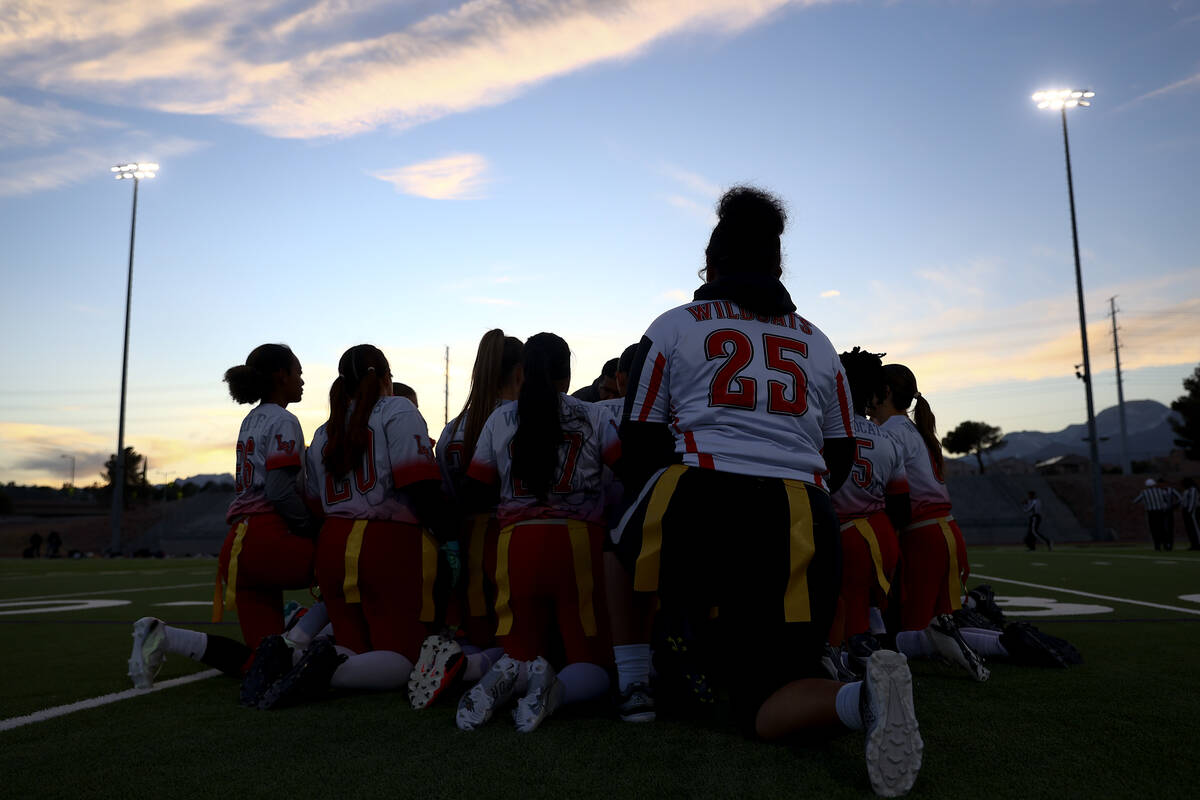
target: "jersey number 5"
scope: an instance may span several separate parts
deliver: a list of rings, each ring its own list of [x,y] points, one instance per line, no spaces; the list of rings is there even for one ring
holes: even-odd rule
[[[855,451],[851,473],[851,479],[855,485],[863,489],[868,489],[873,476],[872,464],[864,455],[863,451],[874,449],[874,444],[869,440],[855,437]]]
[[[753,342],[744,332],[734,329],[720,329],[710,333],[705,342],[705,356],[708,361],[721,358],[726,359],[714,376],[709,389],[709,406],[755,410],[758,402],[758,385],[757,379],[740,374],[753,362],[755,354]],[[769,379],[767,383],[767,412],[800,417],[807,412],[807,377],[797,358],[808,358],[807,343],[771,334],[763,334],[763,352],[767,369],[788,377],[788,381]]]

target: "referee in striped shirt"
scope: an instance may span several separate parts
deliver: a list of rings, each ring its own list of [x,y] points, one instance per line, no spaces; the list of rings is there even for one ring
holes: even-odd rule
[[[1200,491],[1191,477],[1183,479],[1180,505],[1183,518],[1184,527],[1190,543],[1189,550],[1200,550],[1200,528],[1197,521],[1197,507],[1200,502]]]
[[[1148,522],[1155,551],[1164,550],[1169,551],[1173,549],[1172,513],[1173,507],[1180,502],[1180,495],[1175,490],[1157,485],[1155,479],[1147,479],[1143,490],[1131,502],[1142,504],[1146,510]]]

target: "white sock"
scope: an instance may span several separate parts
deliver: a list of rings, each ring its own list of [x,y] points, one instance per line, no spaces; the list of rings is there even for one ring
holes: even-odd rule
[[[493,648],[483,651],[476,647],[469,645],[463,648],[466,659],[463,676],[463,680],[473,682],[478,680],[490,669],[492,665],[503,653],[502,648]]]
[[[836,712],[842,723],[849,729],[858,731],[864,729],[864,723],[861,715],[860,704],[862,681],[858,681],[844,684],[836,695]]]
[[[651,663],[650,644],[641,644],[619,645],[613,647],[614,657],[617,669],[619,690],[624,693],[631,684],[638,683],[648,684]]]
[[[1009,654],[1000,641],[1001,632],[978,628],[960,628],[959,632],[970,648],[980,655],[987,657],[997,656],[1007,658]]]
[[[203,655],[207,646],[207,633],[163,625],[167,652],[185,656],[190,659],[198,661]]]
[[[406,684],[413,667],[412,663],[404,656],[394,651],[377,650],[351,656],[336,669],[329,684],[332,688],[381,690],[394,690]]]
[[[870,620],[869,625],[869,629],[872,634],[878,635],[886,633],[886,627],[884,623],[880,609],[873,606],[869,610]]]
[[[595,699],[607,693],[610,686],[610,679],[607,670],[593,663],[581,662],[566,665],[558,675],[558,682],[564,687],[563,704],[567,704]]]
[[[904,631],[897,634],[896,639],[896,646],[898,651],[911,658],[920,658],[931,657],[935,652],[923,631]]]
[[[329,624],[329,617],[325,604],[319,601],[310,608],[285,635],[288,640],[301,649],[305,648],[313,639],[317,637],[325,626]]]

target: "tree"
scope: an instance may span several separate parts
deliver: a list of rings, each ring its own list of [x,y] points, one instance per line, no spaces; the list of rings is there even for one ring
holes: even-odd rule
[[[943,448],[952,453],[975,453],[981,475],[986,471],[981,454],[1002,448],[1006,444],[1002,440],[1002,430],[998,427],[989,425],[983,422],[964,421],[946,435],[941,441]]]
[[[147,499],[150,495],[150,487],[144,474],[145,458],[139,454],[131,447],[126,447],[124,452],[123,499],[123,505],[128,509],[137,499]],[[105,463],[105,468],[101,476],[106,485],[102,494],[102,500],[106,498],[111,500],[116,468],[116,457],[114,453]]]
[[[1192,375],[1184,379],[1183,386],[1187,393],[1181,396],[1171,403],[1171,409],[1179,414],[1181,421],[1171,419],[1171,427],[1178,437],[1174,442],[1184,449],[1186,457],[1190,459],[1200,459],[1200,366],[1197,366]]]

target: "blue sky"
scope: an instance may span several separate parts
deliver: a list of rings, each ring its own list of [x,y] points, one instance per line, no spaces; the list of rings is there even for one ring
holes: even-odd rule
[[[462,403],[478,336],[495,325],[521,337],[546,329],[563,335],[575,350],[575,386],[586,383],[660,312],[691,295],[720,192],[745,181],[778,193],[790,210],[784,278],[797,304],[842,350],[861,344],[912,366],[945,431],[967,418],[1015,429],[1055,430],[1084,418],[1070,232],[1059,118],[1033,106],[1032,91],[1061,86],[1095,89],[1095,105],[1068,115],[1098,410],[1116,402],[1107,298],[1118,296],[1127,399],[1173,399],[1200,358],[1200,238],[1195,225],[1200,179],[1200,2],[889,2],[478,0],[468,3],[344,0],[269,2],[31,0],[0,4],[0,381],[0,481],[61,483],[74,454],[79,484],[89,483],[115,447],[131,193],[107,168],[131,159],[161,162],[159,176],[140,185],[131,330],[126,442],[149,456],[152,480],[230,470],[240,409],[229,400],[219,376],[262,341],[287,341],[305,363],[306,397],[294,409],[309,434],[323,421],[337,356],[365,340],[385,349],[397,378],[416,385],[431,429],[442,425],[443,347],[451,347],[450,413]]]

